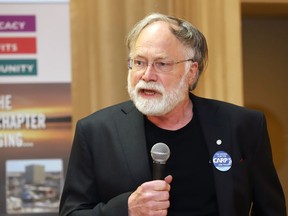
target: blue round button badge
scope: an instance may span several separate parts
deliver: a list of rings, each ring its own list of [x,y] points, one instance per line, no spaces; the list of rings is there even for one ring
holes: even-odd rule
[[[218,171],[223,171],[223,172],[227,171],[231,168],[232,164],[232,159],[229,154],[224,151],[217,151],[213,156],[213,163],[216,169],[220,170]]]

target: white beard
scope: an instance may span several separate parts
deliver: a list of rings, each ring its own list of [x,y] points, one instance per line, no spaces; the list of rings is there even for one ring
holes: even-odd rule
[[[180,81],[179,85],[175,88],[171,90],[167,91],[164,86],[158,83],[154,82],[146,82],[141,80],[137,83],[135,87],[131,87],[130,75],[129,71],[128,80],[128,92],[132,101],[133,101],[137,109],[145,115],[155,116],[159,116],[164,115],[172,111],[179,103],[183,101],[186,96],[187,96],[189,87],[187,81],[186,83],[186,78],[188,73],[185,73]],[[142,98],[138,91],[141,89],[145,89],[154,90],[160,93],[161,97],[149,99]]]

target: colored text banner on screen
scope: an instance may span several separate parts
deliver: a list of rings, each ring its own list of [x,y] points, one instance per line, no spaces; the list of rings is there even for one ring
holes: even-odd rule
[[[36,38],[32,37],[26,37],[28,38],[22,37],[18,37],[16,38],[12,37],[10,38],[0,38],[0,55],[3,54],[35,54],[36,52]]]
[[[37,61],[34,59],[26,59],[24,60],[0,60],[0,76],[36,76],[37,74]]]
[[[36,21],[35,16],[31,15],[0,15],[0,32],[35,32],[36,30]]]
[[[0,51],[0,60],[16,60],[35,59],[37,62],[36,75],[19,73],[19,75],[14,74],[4,75],[0,76],[0,84],[13,83],[67,83],[71,83],[71,61],[70,57],[71,53],[70,32],[69,0],[55,0],[51,1],[47,0],[26,0],[28,1],[21,0],[17,1],[11,0],[4,1],[0,0],[0,17],[3,21],[0,21],[0,27],[2,31],[0,29],[0,38],[35,38],[35,44],[29,47],[30,49],[34,47],[34,54],[31,50],[31,54],[27,52],[17,53],[22,49],[17,46],[20,44],[10,43],[2,45],[2,51]],[[7,70],[6,65],[2,70]]]

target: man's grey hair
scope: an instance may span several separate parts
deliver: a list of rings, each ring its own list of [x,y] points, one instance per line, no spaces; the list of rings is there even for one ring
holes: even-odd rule
[[[200,76],[206,67],[208,60],[208,49],[206,40],[204,35],[195,27],[187,21],[172,16],[168,16],[163,14],[158,13],[154,13],[149,15],[143,19],[138,22],[128,34],[127,39],[127,44],[129,51],[133,48],[142,30],[152,23],[159,21],[165,22],[170,24],[170,30],[187,49],[189,53],[194,53],[194,57],[189,57],[194,59],[192,60],[198,63],[198,72],[196,76],[196,79],[192,86],[190,86],[190,90],[194,90],[198,82]]]

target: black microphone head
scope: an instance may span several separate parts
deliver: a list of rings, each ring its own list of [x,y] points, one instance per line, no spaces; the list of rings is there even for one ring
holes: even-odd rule
[[[162,164],[165,164],[168,159],[169,159],[170,155],[170,150],[168,146],[166,144],[162,143],[155,143],[151,149],[151,156],[154,162]]]

